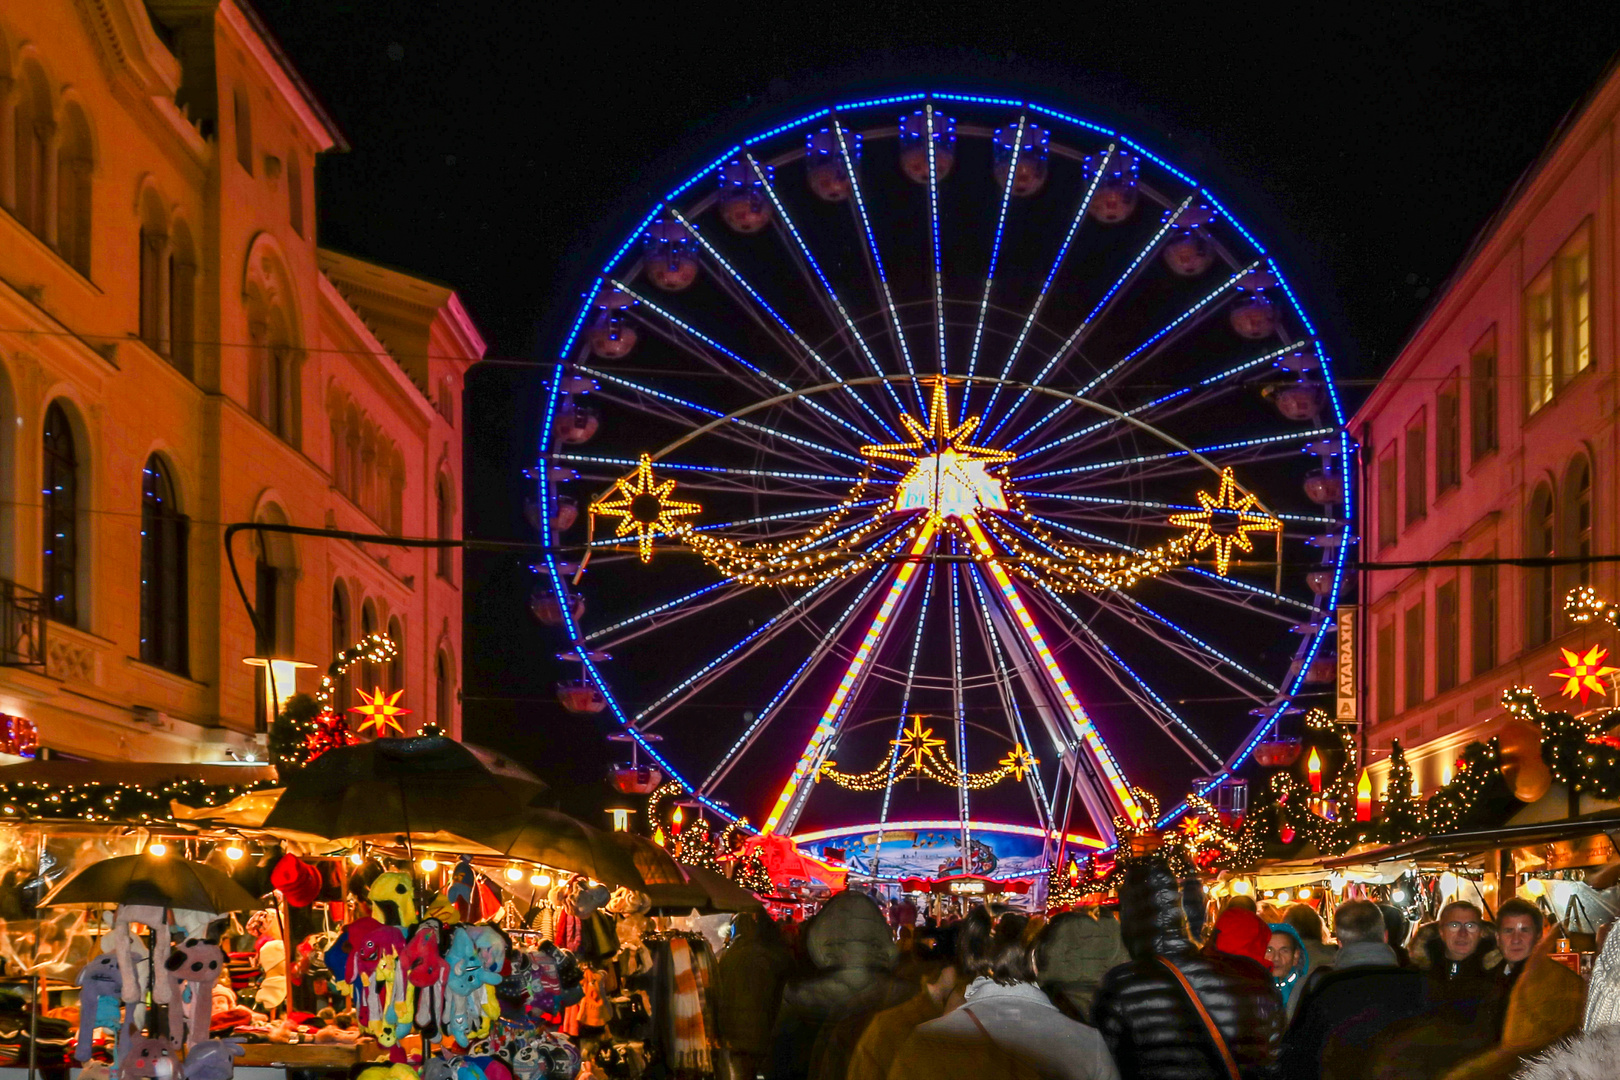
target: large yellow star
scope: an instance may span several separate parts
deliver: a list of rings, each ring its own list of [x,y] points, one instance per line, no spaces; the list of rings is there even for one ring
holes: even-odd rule
[[[1222,470],[1220,484],[1216,496],[1200,490],[1196,496],[1202,508],[1198,511],[1171,515],[1169,519],[1170,524],[1188,529],[1195,551],[1215,548],[1218,575],[1225,576],[1229,569],[1234,548],[1248,553],[1254,550],[1253,543],[1248,534],[1254,531],[1275,531],[1281,528],[1279,520],[1258,507],[1257,497],[1250,492],[1240,498],[1232,468]],[[1218,512],[1227,520],[1217,524],[1215,517]]]
[[[1603,677],[1620,673],[1620,668],[1603,665],[1609,650],[1594,644],[1584,655],[1568,649],[1560,649],[1568,667],[1550,673],[1552,677],[1566,679],[1562,694],[1571,697],[1579,696],[1584,706],[1587,702],[1591,693],[1605,694],[1608,689],[1601,681]]]
[[[925,510],[937,518],[968,516],[981,508],[1005,511],[1008,506],[1001,479],[989,474],[989,467],[1010,461],[1016,456],[1010,451],[967,444],[982,419],[976,415],[952,427],[945,378],[930,379],[931,397],[927,423],[905,413],[899,419],[911,438],[908,442],[864,445],[860,453],[869,458],[901,462],[912,466],[897,486],[893,511]]]
[[[614,488],[590,507],[592,514],[620,518],[614,537],[636,536],[640,562],[650,563],[653,538],[658,535],[677,535],[688,530],[688,526],[677,519],[698,514],[702,507],[696,503],[677,501],[669,498],[675,487],[675,480],[656,481],[653,476],[649,454],[641,454],[635,473],[615,482]]]
[[[900,738],[891,741],[900,757],[912,759],[915,766],[920,764],[923,758],[932,755],[934,750],[945,745],[945,740],[933,737],[932,728],[923,729],[921,716],[913,716],[910,727],[904,730]]]
[[[364,731],[374,726],[380,738],[390,727],[403,735],[403,728],[396,717],[408,714],[411,710],[399,707],[395,704],[403,694],[403,689],[395,691],[390,695],[378,686],[370,696],[362,688],[356,691],[366,704],[349,709],[366,718],[359,725],[358,731]]]

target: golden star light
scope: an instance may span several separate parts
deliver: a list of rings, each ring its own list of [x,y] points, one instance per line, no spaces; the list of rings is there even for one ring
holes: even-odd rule
[[[403,727],[396,718],[412,711],[396,705],[403,693],[403,689],[389,693],[378,687],[369,695],[362,689],[356,691],[365,704],[349,709],[365,718],[357,728],[362,732],[373,727],[380,738],[389,728],[403,735]]]
[[[1583,705],[1587,703],[1591,693],[1606,694],[1608,689],[1601,680],[1605,677],[1620,673],[1620,668],[1604,665],[1608,650],[1594,644],[1584,655],[1568,649],[1560,648],[1567,667],[1550,673],[1552,677],[1566,679],[1561,692],[1564,696],[1574,697],[1579,696]]]
[[[611,491],[591,505],[591,514],[620,519],[614,535],[618,537],[636,536],[640,562],[647,563],[651,560],[653,539],[659,535],[679,535],[688,531],[690,527],[678,519],[695,515],[701,511],[700,504],[670,499],[676,483],[673,479],[659,481],[654,478],[649,455],[641,454],[635,473],[617,481]]]
[[[1213,496],[1200,490],[1196,495],[1202,510],[1171,515],[1170,524],[1189,529],[1188,536],[1196,553],[1214,547],[1218,574],[1224,576],[1228,573],[1234,549],[1248,553],[1255,549],[1248,533],[1257,531],[1280,532],[1281,522],[1259,507],[1257,496],[1249,492],[1239,497],[1233,470],[1227,468],[1222,471],[1218,492]],[[1225,520],[1217,521],[1218,514]]]
[[[932,380],[928,425],[908,414],[901,414],[901,424],[912,437],[908,442],[866,445],[860,449],[864,457],[910,464],[911,468],[899,484],[891,508],[893,512],[924,510],[939,518],[960,517],[985,509],[1003,511],[1009,509],[1000,478],[990,475],[989,468],[1012,460],[1015,455],[1010,451],[971,445],[967,441],[979,426],[981,418],[974,416],[953,427],[949,421],[949,402],[944,378]]]
[[[932,756],[937,749],[945,745],[945,740],[934,737],[932,729],[922,727],[922,716],[913,716],[911,725],[902,732],[901,737],[890,741],[896,749],[895,753],[902,759],[909,759],[914,766],[919,765],[924,757]]]
[[[1023,780],[1026,774],[1035,768],[1040,763],[1028,750],[1019,743],[1015,743],[1013,749],[997,763],[1015,780]]]

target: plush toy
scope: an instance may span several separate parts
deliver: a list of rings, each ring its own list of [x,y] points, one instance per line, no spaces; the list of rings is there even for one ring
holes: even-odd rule
[[[421,1080],[456,1080],[456,1067],[453,1061],[442,1056],[434,1055],[424,1062],[421,1072]]]
[[[429,1038],[436,1032],[439,1014],[442,1010],[445,985],[449,970],[448,965],[440,954],[441,924],[434,918],[421,921],[400,954],[400,969],[406,980],[417,992],[417,1004],[414,1018],[416,1026]]]
[[[379,875],[372,883],[367,894],[372,918],[386,925],[409,927],[417,923],[412,877],[401,872],[387,872]]]
[[[88,1063],[78,1071],[78,1080],[110,1080],[111,1072],[110,1067],[106,1061],[95,1060]]]
[[[135,923],[151,927],[155,936],[154,956],[168,956],[171,944],[168,913],[163,907],[144,905],[120,905],[116,910],[113,927],[110,936],[121,976],[121,1000],[127,1004],[137,1003],[143,999],[143,990],[138,977],[135,950],[138,943],[133,928]],[[153,1000],[157,1003],[166,1003],[168,986],[160,979],[153,988]]]
[[[119,1062],[119,1080],[173,1080],[180,1072],[175,1045],[171,1039],[140,1034],[137,1028],[127,1027]]]
[[[344,978],[353,989],[356,1013],[360,1024],[382,1040],[388,1038],[384,1045],[393,1045],[395,1032],[401,1019],[408,1025],[412,1017],[394,1017],[394,986],[398,978],[398,956],[405,944],[403,932],[396,926],[384,926],[375,919],[361,918],[350,924],[345,931],[350,947]]]
[[[463,921],[469,920],[473,914],[471,907],[476,890],[476,873],[472,866],[469,856],[463,855],[458,860],[451,872],[451,885],[446,894],[447,900],[456,907]]]
[[[549,1055],[545,1053],[541,1043],[536,1039],[531,1038],[522,1042],[514,1047],[509,1055],[510,1067],[515,1080],[539,1080],[547,1075],[550,1064]]]
[[[458,925],[453,931],[445,958],[448,968],[444,1006],[441,1018],[441,1027],[457,1044],[466,1045],[482,1021],[482,1003],[475,1000],[475,995],[484,985],[482,963],[478,955],[474,937],[474,928]]]
[[[215,1039],[198,1042],[187,1051],[183,1069],[183,1080],[231,1080],[234,1073],[234,1059],[245,1055],[245,1049],[240,1039]]]
[[[177,1044],[189,1046],[207,1036],[212,1009],[212,988],[218,981],[225,964],[225,955],[216,943],[188,937],[183,943],[173,949],[165,965],[170,1005],[168,1012],[170,1038]]]
[[[401,1063],[395,1063],[386,1066],[376,1065],[368,1068],[360,1072],[356,1080],[418,1080],[418,1073],[408,1065]]]
[[[75,1055],[77,1061],[86,1062],[91,1056],[95,1027],[117,1030],[122,1020],[120,1012],[122,979],[116,956],[110,953],[97,956],[85,965],[76,980],[81,989],[79,1001],[79,1024]]]

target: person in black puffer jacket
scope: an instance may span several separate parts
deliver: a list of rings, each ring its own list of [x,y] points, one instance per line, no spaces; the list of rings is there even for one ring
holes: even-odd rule
[[[1215,1021],[1245,1080],[1271,1080],[1278,1076],[1278,1059],[1285,1022],[1282,1004],[1267,969],[1247,957],[1202,953],[1191,939],[1178,877],[1162,857],[1147,857],[1128,868],[1120,888],[1122,932],[1132,961],[1105,974],[1094,1005],[1093,1018],[1111,1049],[1123,1080],[1226,1080],[1229,1075],[1201,1018],[1176,977],[1158,958],[1170,959],[1184,974]]]

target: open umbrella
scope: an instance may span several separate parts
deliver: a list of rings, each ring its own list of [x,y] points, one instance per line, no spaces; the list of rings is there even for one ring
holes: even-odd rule
[[[385,738],[330,750],[288,778],[285,792],[262,824],[269,830],[286,829],[324,837],[389,840],[402,836],[414,842],[454,849],[456,839],[489,832],[493,823],[512,818],[545,789],[544,783],[507,762],[495,773],[476,753],[456,741],[439,736],[403,738]]]
[[[63,883],[42,901],[42,906],[70,906],[91,907],[132,904],[220,913],[258,908],[260,902],[229,876],[210,866],[182,859],[139,854],[110,858],[87,866]]]
[[[628,853],[638,874],[647,886],[667,885],[672,886],[686,886],[689,882],[685,869],[672,858],[667,851],[645,838],[631,833],[615,831],[607,834],[610,841],[621,850]]]
[[[536,863],[582,875],[608,885],[642,889],[645,885],[630,852],[610,839],[614,834],[595,828],[559,812],[537,808],[526,808],[517,816],[486,831],[476,831],[469,837],[507,857]]]

